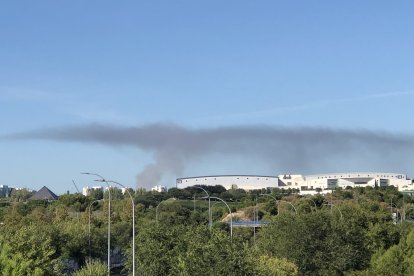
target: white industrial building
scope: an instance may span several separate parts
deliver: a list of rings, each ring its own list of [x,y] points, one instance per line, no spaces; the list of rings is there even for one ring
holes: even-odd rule
[[[414,182],[404,174],[394,173],[364,172],[353,172],[351,173],[338,173],[311,175],[291,174],[284,174],[277,176],[241,175],[227,175],[205,176],[178,178],[176,181],[177,188],[184,188],[197,185],[220,185],[227,189],[238,188],[249,190],[267,188],[298,189],[301,194],[305,194],[328,193],[336,188],[357,187],[377,187],[393,186],[397,187],[399,191],[414,191]]]
[[[357,187],[376,187],[395,186],[401,191],[410,190],[414,189],[413,181],[403,174],[395,173],[365,172],[354,172],[350,173],[336,173],[312,175],[302,176],[304,175],[289,174],[279,175],[280,184],[280,188],[292,188],[299,189],[301,194],[327,193],[336,188]]]
[[[212,176],[201,176],[195,177],[179,178],[176,180],[176,184],[177,188],[185,188],[190,186],[201,185],[209,185],[211,186],[220,185],[227,189],[238,188],[248,190],[266,188],[270,187],[277,188],[278,186],[278,177],[274,176],[248,175],[214,175]]]

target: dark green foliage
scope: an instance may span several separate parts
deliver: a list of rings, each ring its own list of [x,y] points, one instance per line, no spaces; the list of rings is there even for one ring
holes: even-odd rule
[[[239,201],[246,196],[246,191],[242,189],[231,189],[224,192],[221,195],[221,199],[232,202],[235,201]]]
[[[79,212],[84,212],[89,205],[94,199],[85,196],[81,194],[64,194],[66,195],[61,195],[58,200],[53,204],[58,205],[62,205],[68,207],[69,207],[70,211]]]
[[[34,193],[26,189],[22,189],[18,190],[14,189],[11,191],[10,198],[11,200],[17,202],[24,202],[31,197]]]
[[[210,232],[206,226],[189,226],[177,225],[173,226],[151,225],[140,231],[137,240],[137,252],[138,268],[139,274],[146,275],[252,275],[253,271],[248,258],[248,249],[241,244],[231,243],[228,234],[219,230],[214,230]]]
[[[87,260],[85,266],[84,266],[79,270],[74,273],[74,276],[92,276],[90,275],[97,276],[104,276],[108,275],[108,271],[107,266],[106,264],[98,260]]]
[[[141,190],[134,193],[136,227],[137,275],[297,275],[414,275],[414,224],[407,222],[401,223],[392,219],[390,206],[392,200],[392,211],[408,219],[414,214],[413,198],[400,193],[393,188],[371,188],[339,189],[328,195],[300,196],[293,191],[274,189],[246,192],[238,189],[226,190],[220,186],[213,187],[203,186],[213,196],[224,197],[232,210],[239,212],[238,220],[253,219],[256,209],[259,218],[273,223],[256,230],[255,236],[252,228],[233,228],[233,243],[230,239],[230,225],[222,220],[228,216],[228,209],[222,202],[212,200],[213,230],[208,230],[208,202],[203,191],[196,188],[174,189],[161,193]],[[102,263],[84,263],[90,257],[106,261],[108,218],[108,200],[103,200],[88,208],[95,198],[78,195],[63,195],[56,202],[38,201],[22,202],[26,196],[15,194],[14,197],[2,202],[0,210],[0,269],[4,275],[64,275],[74,273],[75,268],[67,265],[74,262],[83,267],[78,273],[87,273],[88,269],[97,269],[97,275],[106,269]],[[131,272],[132,220],[132,208],[130,199],[121,194],[119,189],[114,189],[111,204],[111,249],[119,250],[125,257],[124,270]],[[299,214],[295,215],[289,202],[295,206]],[[259,195],[263,193],[270,194],[276,199]],[[158,205],[158,224],[154,221]],[[281,200],[278,214],[276,200]],[[89,229],[89,210],[91,215],[90,234]]]
[[[93,189],[88,193],[90,193],[89,196],[95,200],[99,200],[103,199],[104,194],[102,189]]]
[[[343,219],[335,212],[331,214],[329,210],[321,211],[299,215],[297,216],[285,213],[277,217],[271,225],[260,231],[258,243],[260,249],[264,253],[290,260],[297,264],[302,274],[316,275],[335,274],[347,271],[358,271],[368,267],[372,253],[378,248],[386,247],[398,241],[398,234],[394,226],[389,223],[378,223],[379,219],[375,217],[371,217],[361,208],[351,205],[342,206]]]

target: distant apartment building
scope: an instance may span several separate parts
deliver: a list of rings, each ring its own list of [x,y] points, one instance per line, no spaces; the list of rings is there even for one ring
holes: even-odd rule
[[[103,193],[103,187],[101,186],[91,186],[93,187],[85,186],[87,187],[83,187],[82,194],[85,196],[90,196],[92,193],[92,191],[102,191]]]
[[[158,185],[156,186],[155,186],[151,189],[152,191],[163,192],[167,192],[167,188],[166,186]]]
[[[0,197],[10,197],[11,191],[12,189],[10,188],[6,185],[0,185]]]
[[[356,187],[377,187],[393,186],[397,187],[399,191],[414,191],[414,182],[404,174],[396,173],[372,172],[349,172],[347,173],[338,173],[311,175],[291,174],[282,174],[278,176],[242,175],[227,175],[205,176],[178,178],[175,185],[179,188],[184,188],[197,185],[221,185],[227,189],[238,188],[248,190],[268,188],[295,189],[299,190],[299,194],[305,194],[328,193],[337,188]]]

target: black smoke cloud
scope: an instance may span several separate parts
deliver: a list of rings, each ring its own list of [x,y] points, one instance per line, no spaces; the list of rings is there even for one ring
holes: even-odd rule
[[[94,124],[92,125],[45,129],[9,135],[2,138],[9,140],[49,140],[65,142],[96,143],[112,146],[129,146],[153,153],[154,157],[154,163],[148,165],[138,174],[137,179],[138,186],[149,187],[159,183],[165,174],[181,176],[190,162],[196,163],[200,158],[206,160],[212,156],[220,156],[226,160],[235,160],[245,164],[247,169],[252,162],[260,164],[271,174],[296,172],[297,173],[314,173],[348,171],[393,171],[413,174],[411,157],[414,150],[414,135],[399,135],[383,132],[376,132],[364,130],[338,130],[327,128],[290,128],[270,126],[248,126],[205,128],[187,128],[172,124],[154,124],[135,127],[126,127]],[[243,171],[235,173],[246,173]]]

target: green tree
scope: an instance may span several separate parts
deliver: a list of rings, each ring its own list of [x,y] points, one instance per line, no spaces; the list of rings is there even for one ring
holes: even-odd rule
[[[371,272],[377,275],[382,275],[386,276],[390,275],[413,275],[414,271],[414,230],[411,230],[408,235],[401,239],[399,243],[390,247],[386,250],[380,250],[373,255],[371,262]]]
[[[13,189],[11,192],[10,197],[12,201],[23,202],[27,201],[27,199],[31,197],[33,194],[33,192],[29,191],[30,190],[23,188],[25,189],[18,189],[20,190]]]
[[[161,225],[151,225],[139,232],[136,244],[137,271],[144,275],[252,275],[253,269],[248,258],[248,248],[237,242],[231,243],[228,233],[222,231],[217,229],[209,230],[207,226],[183,225]],[[126,267],[129,271],[131,266],[131,252],[128,250],[128,259]]]
[[[24,258],[24,257],[20,252],[12,253],[9,246],[4,242],[0,242],[0,270],[2,273],[2,275],[18,276],[21,275],[30,275],[39,276],[44,275],[44,271],[40,268],[36,267],[32,264],[32,260]]]
[[[106,264],[98,260],[86,260],[86,264],[79,270],[77,271],[72,275],[77,276],[105,276],[108,274],[108,270]]]
[[[261,255],[263,256],[256,257],[252,260],[252,264],[255,269],[254,275],[261,276],[293,276],[298,275],[298,268],[294,263],[290,262],[286,259],[281,259],[273,257],[266,255]]]
[[[298,215],[292,215],[288,213],[284,213],[276,217],[275,221],[270,225],[264,228],[259,232],[258,247],[262,254],[288,259],[297,265],[301,274],[335,274],[347,271],[351,271],[363,269],[368,266],[370,258],[370,251],[366,248],[365,227],[363,217],[354,210],[353,211],[354,218],[348,218],[342,220],[339,215],[331,214],[327,211],[320,211],[313,213]]]
[[[54,228],[47,225],[32,224],[30,225],[26,225],[8,232],[6,235],[1,237],[3,243],[5,243],[5,237],[7,237],[7,244],[11,255],[15,255],[20,260],[24,260],[25,268],[26,270],[32,272],[25,275],[31,275],[37,271],[43,271],[45,275],[60,275],[59,267],[61,267],[56,238],[56,233]]]

